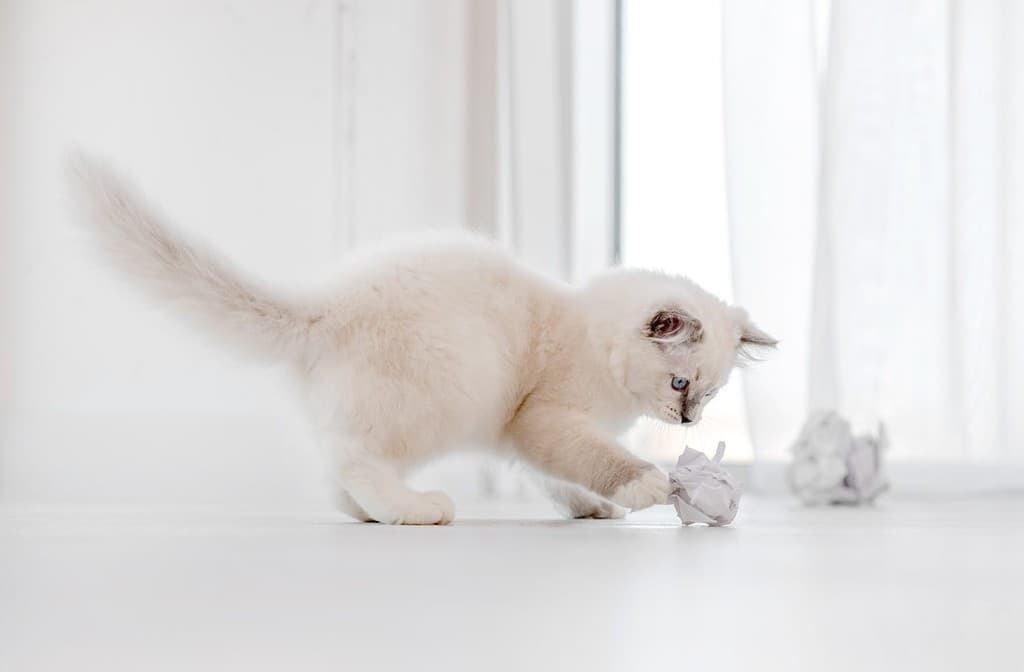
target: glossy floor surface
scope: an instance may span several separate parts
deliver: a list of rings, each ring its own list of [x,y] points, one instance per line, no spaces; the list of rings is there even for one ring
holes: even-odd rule
[[[803,509],[789,500],[747,498],[733,528],[682,528],[666,506],[623,521],[560,521],[541,503],[461,503],[458,520],[449,527],[405,528],[349,523],[330,516],[197,516],[10,511],[0,516],[0,670],[671,670],[1020,670],[1024,632],[1024,499],[979,499],[955,502],[884,502],[872,509]]]

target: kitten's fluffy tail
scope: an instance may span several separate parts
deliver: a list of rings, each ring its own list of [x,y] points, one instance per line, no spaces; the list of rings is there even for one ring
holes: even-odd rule
[[[69,164],[77,204],[108,257],[152,295],[173,305],[188,316],[262,356],[301,357],[316,336],[325,315],[313,305],[277,294],[242,275],[227,262],[210,250],[184,236],[167,223],[123,180],[101,163],[81,154],[75,154]]]

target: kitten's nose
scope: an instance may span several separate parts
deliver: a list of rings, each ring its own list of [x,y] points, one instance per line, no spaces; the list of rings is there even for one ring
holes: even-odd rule
[[[688,424],[692,423],[692,420],[688,417],[684,415],[681,415],[681,424]]]

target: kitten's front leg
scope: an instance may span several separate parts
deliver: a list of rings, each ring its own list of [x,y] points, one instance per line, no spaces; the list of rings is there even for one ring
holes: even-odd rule
[[[655,504],[666,504],[670,488],[667,476],[653,465],[632,455],[614,440],[591,426],[585,417],[569,415],[559,411],[523,410],[509,426],[509,432],[523,458],[530,464],[555,477],[581,485],[608,500],[631,510],[643,509]]]
[[[543,485],[545,490],[554,502],[557,509],[569,518],[619,519],[624,517],[627,510],[597,495],[592,491],[581,486],[563,481],[545,477]]]

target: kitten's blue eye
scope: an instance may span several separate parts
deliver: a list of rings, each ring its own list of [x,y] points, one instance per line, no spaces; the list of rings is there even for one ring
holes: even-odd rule
[[[688,379],[681,377],[676,376],[672,378],[671,382],[671,386],[674,390],[679,391],[684,391],[689,385]]]

